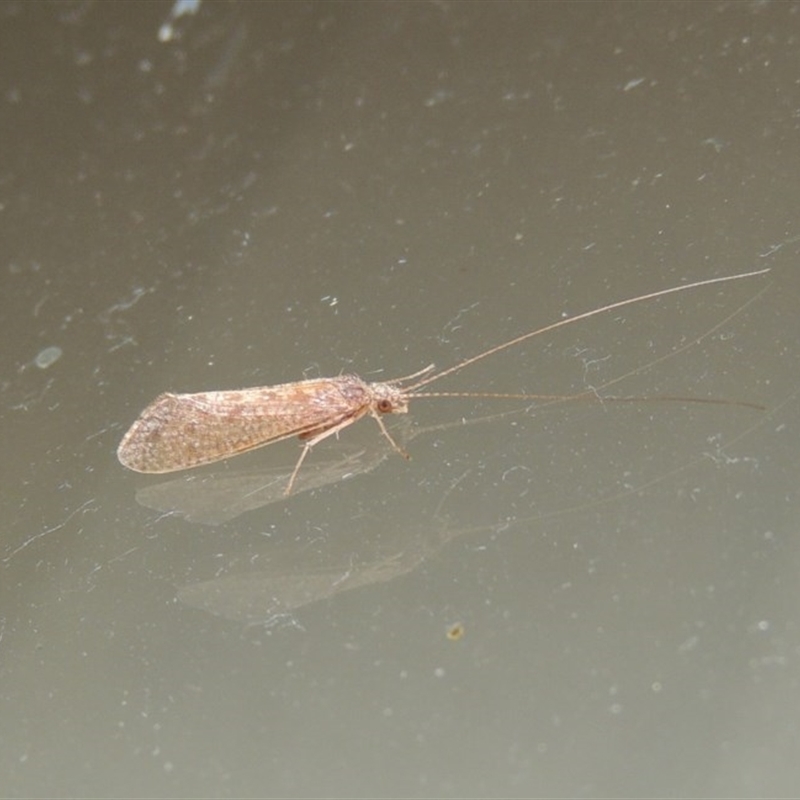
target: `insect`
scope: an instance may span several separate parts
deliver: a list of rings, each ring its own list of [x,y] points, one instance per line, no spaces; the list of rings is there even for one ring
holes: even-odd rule
[[[448,392],[421,392],[417,390],[502,350],[566,325],[633,304],[692,289],[762,275],[770,270],[761,270],[698,281],[657,291],[616,302],[558,321],[516,337],[436,373],[431,365],[412,375],[383,382],[367,382],[355,375],[321,378],[269,386],[188,394],[163,393],[145,408],[124,436],[117,450],[118,459],[126,468],[145,473],[166,473],[208,464],[295,436],[305,443],[284,492],[290,494],[302,464],[313,446],[368,415],[375,419],[382,433],[396,451],[405,458],[410,457],[391,436],[382,419],[383,415],[407,413],[411,398],[440,397],[469,397],[542,400],[569,399],[591,396],[592,392],[566,396],[519,394]],[[696,398],[663,398],[700,402],[725,402]]]

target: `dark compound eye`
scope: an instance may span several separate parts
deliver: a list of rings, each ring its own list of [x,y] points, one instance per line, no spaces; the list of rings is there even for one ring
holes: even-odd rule
[[[378,401],[377,406],[378,410],[382,413],[392,413],[393,407],[391,401],[387,399],[382,399]]]

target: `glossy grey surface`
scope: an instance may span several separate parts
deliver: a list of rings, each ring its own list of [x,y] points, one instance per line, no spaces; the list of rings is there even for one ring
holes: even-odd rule
[[[799,784],[800,636],[798,452],[800,195],[798,142],[800,6],[791,3],[549,4],[496,3],[88,4],[3,3],[0,7],[0,205],[3,230],[0,408],[4,426],[0,602],[0,794],[19,796],[792,796]],[[761,403],[767,410],[675,403],[526,405],[509,401],[423,398],[410,406],[411,428],[394,429],[413,455],[409,463],[389,452],[369,419],[316,448],[288,501],[269,488],[292,471],[299,448],[290,441],[194,474],[146,477],[123,470],[113,453],[126,427],[158,392],[223,389],[354,372],[371,381],[409,374],[435,360],[440,368],[534,327],[642,292],[767,266],[770,276],[681,294],[568,326],[447,378],[431,390],[566,393],[605,386],[610,394],[716,397]]]

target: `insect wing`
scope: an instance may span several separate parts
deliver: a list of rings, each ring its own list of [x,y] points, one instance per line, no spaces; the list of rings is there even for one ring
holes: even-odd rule
[[[162,394],[146,408],[125,435],[117,451],[120,462],[132,470],[149,473],[171,472],[217,461],[289,437],[334,426],[351,417],[358,416],[365,402],[362,395],[366,388],[360,379],[343,376],[339,378],[314,380],[240,390],[187,394]]]

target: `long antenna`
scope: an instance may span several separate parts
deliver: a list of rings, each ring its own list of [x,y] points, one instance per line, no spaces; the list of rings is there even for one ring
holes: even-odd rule
[[[453,392],[414,393],[411,397],[420,398],[435,398],[439,397],[462,398],[530,400],[543,401],[547,404],[581,400],[592,400],[600,403],[611,402],[629,403],[652,402],[700,403],[704,404],[733,406],[765,411],[765,406],[754,402],[692,396],[675,395],[619,396],[598,394],[598,390],[588,389],[586,391],[565,395],[558,395],[499,393]]]
[[[569,324],[606,312],[642,301],[696,288],[760,275],[770,272],[770,267],[760,270],[728,276],[708,279],[657,291],[620,301],[567,318],[514,338],[477,355],[468,358],[442,371],[405,388],[405,392],[411,392],[442,378],[495,353],[520,343],[530,338],[556,329]]]

